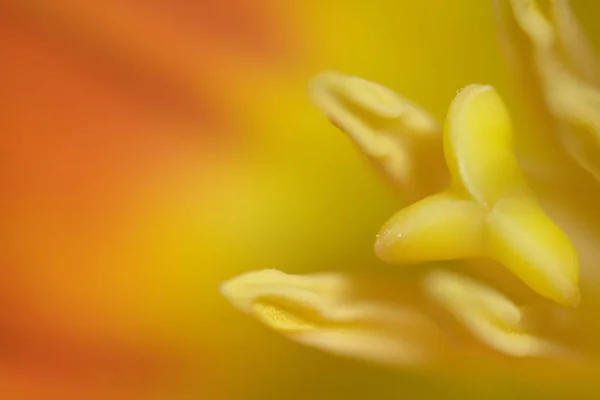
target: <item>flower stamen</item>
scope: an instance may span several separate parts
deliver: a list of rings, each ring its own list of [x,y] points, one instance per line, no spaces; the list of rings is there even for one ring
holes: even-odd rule
[[[381,259],[393,263],[421,262],[485,257],[500,262],[538,293],[561,304],[576,305],[579,301],[578,280],[579,268],[577,255],[567,236],[541,209],[530,192],[512,150],[512,131],[509,115],[501,99],[492,87],[471,85],[458,94],[451,106],[444,132],[444,150],[452,182],[450,188],[413,204],[401,210],[384,225],[375,243],[375,251]]]
[[[255,317],[272,329],[287,336],[294,341],[336,354],[359,358],[385,364],[400,365],[411,365],[422,364],[428,361],[437,347],[439,333],[436,325],[418,311],[372,299],[367,299],[357,294],[354,282],[345,275],[333,273],[305,275],[291,275],[275,270],[262,270],[248,273],[234,278],[224,283],[221,288],[222,293],[238,308]]]
[[[479,340],[498,351],[511,356],[523,357],[555,355],[564,352],[560,347],[546,340],[520,330],[519,325],[522,317],[520,309],[511,301],[503,295],[495,290],[469,278],[441,270],[432,272],[424,282],[425,291],[440,305],[450,313],[470,331]]]
[[[550,112],[561,124],[558,130],[559,136],[570,155],[586,170],[592,174],[596,179],[600,181],[600,164],[597,155],[600,150],[600,91],[593,83],[597,82],[596,64],[592,51],[578,27],[567,2],[560,0],[551,1],[551,11],[554,18],[554,24],[543,14],[535,0],[511,0],[512,9],[517,23],[531,42],[534,50],[535,68],[539,75],[545,102]],[[559,53],[559,47],[565,50]]]
[[[411,200],[419,199],[443,186],[447,178],[447,172],[443,162],[441,131],[439,124],[425,110],[381,85],[358,78],[331,71],[319,73],[311,82],[310,93],[313,102],[328,118],[336,126],[349,135],[362,152],[369,157],[372,162],[381,169],[394,185],[400,188],[404,196]]]

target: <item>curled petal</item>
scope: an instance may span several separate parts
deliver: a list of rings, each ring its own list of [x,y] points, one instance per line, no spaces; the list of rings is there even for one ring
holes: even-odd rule
[[[387,303],[358,296],[354,282],[345,275],[336,273],[305,275],[291,275],[275,270],[263,270],[248,273],[229,280],[222,285],[222,293],[239,309],[255,317],[269,327],[297,342],[332,353],[390,365],[419,365],[429,361],[432,349],[436,348],[437,326],[418,311],[407,308],[394,307]]]

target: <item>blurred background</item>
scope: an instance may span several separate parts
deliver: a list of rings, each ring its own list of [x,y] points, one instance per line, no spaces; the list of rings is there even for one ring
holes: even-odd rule
[[[441,121],[456,91],[471,82],[496,85],[519,119],[517,96],[498,39],[491,1],[475,0],[283,0],[103,0],[1,0],[0,5],[0,160],[2,241],[0,259],[0,399],[102,399],[372,399],[474,397],[502,393],[513,397],[534,398],[540,394],[523,383],[498,377],[498,385],[484,393],[407,371],[390,371],[330,356],[292,343],[235,310],[217,291],[221,281],[249,270],[271,268],[297,273],[337,269],[397,274],[374,258],[371,245],[378,228],[400,205],[397,195],[369,168],[350,142],[310,105],[306,92],[308,78],[324,69],[334,69],[381,83],[423,106]],[[593,44],[600,44],[599,11],[595,0],[576,0],[571,2]],[[572,393],[573,388],[550,386],[546,393]]]

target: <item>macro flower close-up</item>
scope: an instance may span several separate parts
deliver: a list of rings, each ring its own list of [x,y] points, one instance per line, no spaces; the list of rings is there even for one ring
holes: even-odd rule
[[[595,398],[600,391],[600,322],[600,211],[600,68],[595,49],[600,47],[599,9],[595,0],[326,0],[320,1],[172,0],[142,1],[10,0],[0,2],[0,62],[2,144],[0,211],[3,223],[0,290],[0,400],[189,400],[509,398]]]
[[[597,259],[600,255],[600,227],[596,209],[600,198],[600,92],[595,55],[567,0],[498,0],[493,3],[500,39],[516,81],[520,83],[528,125],[513,123],[510,110],[495,87],[473,83],[457,91],[442,124],[423,108],[381,84],[330,70],[316,75],[309,84],[310,99],[336,129],[340,129],[401,197],[402,209],[387,220],[375,236],[374,253],[396,271],[390,279],[346,272],[341,265],[336,271],[297,275],[273,269],[251,271],[225,282],[220,290],[235,306],[293,341],[340,356],[358,359],[401,371],[412,370],[452,380],[464,386],[496,387],[504,375],[541,387],[558,382],[579,387],[563,396],[590,396],[600,390],[595,378],[600,371],[597,317],[600,313]]]

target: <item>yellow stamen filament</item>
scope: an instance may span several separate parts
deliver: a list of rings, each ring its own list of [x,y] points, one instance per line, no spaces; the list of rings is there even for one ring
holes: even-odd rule
[[[461,323],[479,340],[494,349],[507,355],[520,357],[557,355],[563,351],[556,345],[536,336],[520,331],[519,326],[522,317],[520,309],[512,302],[497,291],[471,279],[444,271],[433,271],[424,282],[425,291]]]
[[[561,48],[566,54],[565,61],[570,69],[574,70],[580,77],[589,82],[596,84],[598,83],[598,74],[600,71],[593,49],[587,41],[584,33],[580,28],[576,17],[571,9],[569,0],[551,0],[551,7],[550,11],[555,24],[558,37],[561,44]]]
[[[578,279],[579,269],[577,256],[571,243],[562,230],[549,219],[537,204],[530,192],[512,150],[512,130],[509,116],[503,102],[492,87],[471,85],[459,93],[450,108],[444,132],[444,151],[452,182],[450,188],[413,204],[397,213],[382,228],[374,246],[379,257],[390,263],[420,262],[484,257],[499,261],[538,293],[561,304],[575,305],[579,302]]]
[[[313,79],[310,86],[310,93],[312,101],[334,124],[350,136],[356,144],[387,176],[394,184],[402,189],[403,194],[414,199],[431,193],[445,182],[446,172],[442,162],[441,129],[437,122],[424,110],[385,87],[363,79],[344,75],[336,72],[328,71],[320,74]]]
[[[566,148],[574,159],[584,168],[600,181],[600,162],[597,155],[600,151],[600,91],[593,84],[597,81],[596,66],[591,48],[586,43],[583,34],[578,27],[567,2],[563,0],[551,0],[551,11],[554,18],[554,24],[547,19],[539,8],[535,0],[510,0],[517,23],[531,41],[535,52],[535,67],[539,74],[546,104],[553,115],[565,126],[558,132]],[[564,51],[559,53],[560,44]]]
[[[356,297],[354,284],[346,275],[331,273],[300,276],[287,274],[274,270],[263,270],[248,273],[229,280],[222,285],[222,293],[239,309],[255,317],[269,327],[298,342],[336,354],[359,358],[381,363],[399,365],[424,363],[437,342],[431,337],[438,334],[437,327],[424,316],[416,311],[393,306],[379,301]]]

